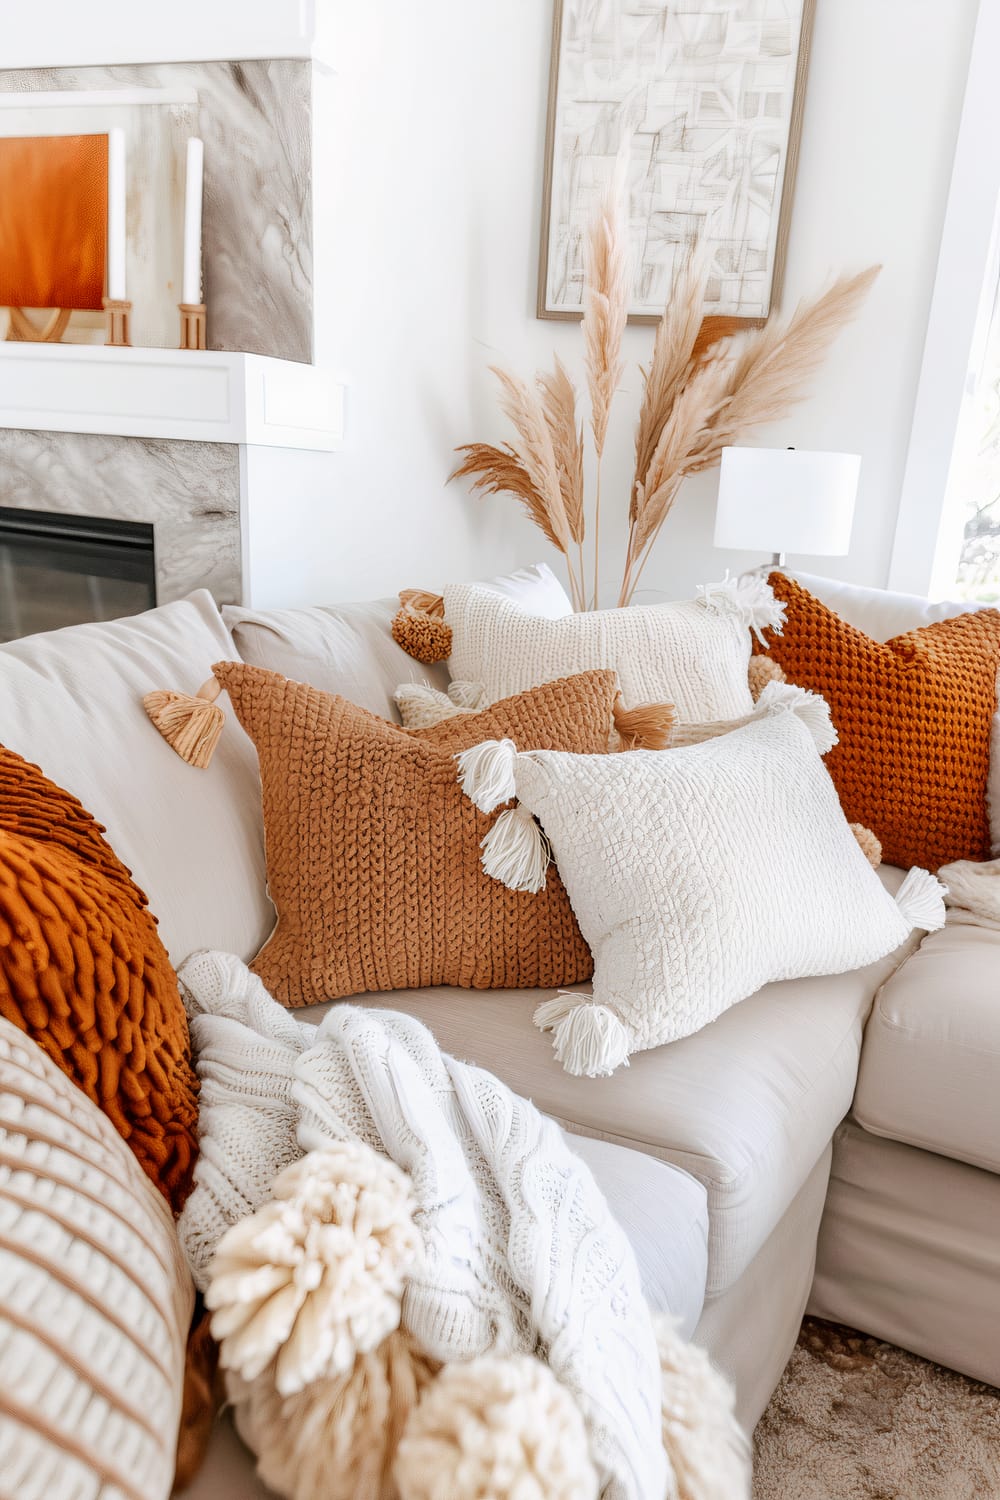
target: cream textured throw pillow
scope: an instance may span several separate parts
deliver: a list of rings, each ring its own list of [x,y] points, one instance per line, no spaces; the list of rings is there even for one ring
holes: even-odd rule
[[[748,578],[705,587],[697,600],[581,613],[547,620],[477,584],[445,588],[445,617],[453,632],[450,668],[453,679],[482,686],[489,704],[552,680],[599,667],[616,670],[627,709],[643,703],[671,702],[680,720],[696,721],[739,717],[753,709],[747,678],[752,629],[779,628],[783,613],[765,580]]]
[[[510,740],[478,746],[459,757],[463,787],[482,810],[517,796],[521,807],[503,813],[484,842],[483,866],[514,885],[520,872],[510,853],[529,813],[541,824],[595,963],[593,998],[564,992],[535,1011],[536,1025],[554,1032],[554,1052],[570,1074],[611,1074],[630,1054],[690,1035],[770,981],[843,972],[872,962],[895,949],[915,926],[933,931],[944,923],[943,887],[926,871],[912,870],[893,901],[857,846],[821,757],[836,739],[822,698],[773,683],[763,693],[751,721],[734,731],[685,748],[597,757],[551,752],[517,753]]]
[[[0,1494],[22,1500],[167,1500],[173,1484],[187,1333],[193,1304],[193,1286],[169,1209],[106,1117],[20,1030],[0,1020]]]

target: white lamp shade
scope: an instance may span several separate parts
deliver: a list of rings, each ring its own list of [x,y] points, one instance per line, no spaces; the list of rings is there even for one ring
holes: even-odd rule
[[[716,547],[775,554],[846,555],[849,547],[861,459],[860,455],[787,449],[728,447],[722,453],[714,542]]]

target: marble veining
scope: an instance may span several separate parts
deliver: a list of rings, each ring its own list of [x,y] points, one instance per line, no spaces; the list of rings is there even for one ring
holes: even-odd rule
[[[241,576],[239,451],[237,445],[0,428],[0,505],[153,523],[158,604],[175,600],[200,587],[208,588],[220,604],[240,601]]]
[[[204,257],[209,347],[216,349],[241,350],[308,362],[312,357],[311,87],[311,64],[296,59],[19,70],[0,70],[0,91],[16,93],[77,90],[108,90],[139,87],[197,91],[198,105],[178,111],[172,128],[197,129],[205,141]],[[176,213],[179,200],[176,166],[170,164],[170,185],[163,193],[162,214]],[[171,227],[169,240],[176,245],[179,230]]]

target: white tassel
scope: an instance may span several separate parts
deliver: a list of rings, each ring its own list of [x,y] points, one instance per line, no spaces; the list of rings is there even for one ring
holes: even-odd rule
[[[538,1005],[533,1014],[533,1024],[542,1031],[551,1031],[577,1007],[590,1002],[590,996],[560,989],[554,997]]]
[[[699,586],[699,592],[706,607],[716,613],[736,613],[744,625],[754,633],[761,644],[766,644],[761,631],[768,627],[780,634],[785,620],[786,606],[776,598],[767,578],[757,573],[747,573],[732,579],[727,571],[724,579],[718,582]]]
[[[590,1001],[575,1004],[553,1030],[553,1053],[566,1071],[575,1076],[610,1076],[619,1066],[628,1065],[631,1036],[621,1020],[608,1008]]]
[[[551,861],[551,850],[547,837],[526,808],[519,804],[502,812],[482,842],[481,866],[487,875],[515,891],[537,893],[545,887],[547,866]]]
[[[456,715],[459,711],[448,696],[425,683],[411,682],[399,684],[393,696],[404,726],[409,729],[430,727]]]
[[[909,871],[895,897],[896,903],[904,920],[913,928],[930,932],[937,931],[945,925],[946,917],[944,899],[948,888],[927,871],[916,867]]]
[[[838,736],[831,720],[829,706],[821,696],[790,684],[775,681],[767,684],[759,697],[754,713],[754,718],[787,711],[795,714],[809,730],[820,755],[824,755],[838,743]]]
[[[486,741],[474,746],[455,757],[459,767],[459,779],[463,791],[480,811],[489,813],[502,804],[516,797],[515,771],[517,748],[512,739]]]
[[[464,681],[453,681],[448,687],[447,696],[457,711],[468,713],[480,712],[489,706],[484,684]]]

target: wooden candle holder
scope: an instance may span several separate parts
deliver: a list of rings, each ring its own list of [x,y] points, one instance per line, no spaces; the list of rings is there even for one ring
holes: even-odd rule
[[[130,312],[133,304],[128,300],[111,299],[106,297],[102,299],[106,317],[106,345],[117,346],[130,346]]]
[[[181,302],[179,306],[180,316],[180,348],[187,350],[206,350],[206,304],[190,304]]]

